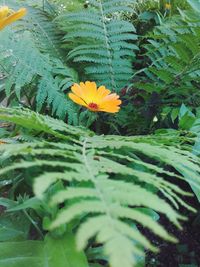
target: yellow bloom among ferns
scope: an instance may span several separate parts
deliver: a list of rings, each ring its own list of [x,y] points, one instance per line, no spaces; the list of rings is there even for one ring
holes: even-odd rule
[[[121,102],[118,95],[115,93],[110,94],[111,92],[110,90],[106,89],[106,87],[101,85],[98,89],[95,82],[91,82],[87,81],[85,83],[81,82],[80,84],[75,83],[71,88],[71,89],[73,93],[69,93],[69,98],[77,104],[85,107],[94,112],[104,112],[115,113],[119,111]]]
[[[171,10],[171,4],[170,3],[166,3],[165,6],[166,11],[167,10]]]
[[[7,144],[7,142],[0,140],[0,145],[5,144]]]
[[[26,10],[25,8],[22,8],[15,12],[12,10],[7,6],[4,6],[0,7],[0,30],[4,29],[7,26],[16,21],[20,19],[24,16],[25,16],[27,11]]]

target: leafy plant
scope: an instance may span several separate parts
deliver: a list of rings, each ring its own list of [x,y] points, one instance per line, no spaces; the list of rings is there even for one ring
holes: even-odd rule
[[[63,237],[58,239],[54,239],[50,234],[47,235],[44,241],[28,240],[24,241],[12,242],[6,242],[0,243],[0,265],[7,267],[17,267],[29,265],[33,267],[42,267],[46,266],[53,267],[57,266],[60,267],[78,267],[76,266],[84,267],[88,267],[87,261],[83,254],[76,251],[74,239],[73,235],[67,232]]]
[[[28,5],[24,5],[28,10],[28,14],[24,20],[25,21],[18,22],[18,26],[12,30],[8,29],[0,32],[1,43],[0,44],[0,55],[1,61],[0,70],[4,77],[1,92],[5,91],[7,97],[17,97],[18,101],[22,102],[25,101],[25,104],[35,108],[35,102],[38,112],[44,107],[44,103],[50,108],[51,106],[52,113],[63,119],[67,113],[69,122],[70,123],[76,123],[77,120],[76,111],[71,102],[68,101],[64,93],[77,79],[76,72],[65,65],[62,55],[62,51],[60,47],[60,42],[61,38],[55,24],[49,19],[45,13],[38,8]],[[13,1],[9,1],[10,7],[18,8],[20,5]]]
[[[14,123],[21,127],[27,128],[32,135],[42,136],[38,141],[4,145],[0,146],[2,154],[1,158],[5,160],[11,159],[13,163],[1,169],[0,174],[2,178],[11,171],[23,173],[28,170],[32,171],[33,187],[36,197],[48,204],[50,209],[61,207],[59,212],[55,216],[46,218],[44,223],[45,229],[53,230],[57,228],[61,230],[63,225],[73,222],[73,229],[76,233],[77,246],[80,250],[84,249],[89,242],[90,246],[94,243],[91,238],[96,237],[96,246],[103,244],[103,252],[112,267],[124,266],[132,267],[138,255],[144,255],[144,248],[154,251],[159,250],[134,226],[139,224],[150,229],[155,234],[169,241],[176,242],[176,238],[169,234],[158,222],[153,219],[151,214],[143,211],[144,207],[166,215],[170,222],[181,228],[179,221],[186,218],[178,213],[181,205],[191,211],[195,210],[181,198],[190,195],[178,186],[175,181],[186,180],[196,188],[200,188],[199,179],[200,166],[198,158],[190,152],[186,143],[187,138],[180,135],[176,132],[167,134],[160,134],[152,136],[135,136],[130,137],[118,136],[95,136],[94,133],[81,128],[69,126],[60,121],[26,110],[0,108],[0,119]],[[61,182],[63,187],[57,190],[52,190],[54,185]],[[173,166],[172,172],[165,166]],[[193,140],[188,139],[188,143]]]
[[[64,47],[68,49],[67,59],[81,65],[80,73],[83,73],[83,65],[84,67],[84,79],[88,78],[115,90],[117,91],[127,84],[133,74],[131,62],[133,61],[135,55],[133,50],[137,50],[137,46],[134,43],[137,38],[134,26],[130,23],[120,18],[119,13],[126,12],[132,12],[132,8],[130,6],[133,1],[125,0],[127,1],[115,0],[110,1],[106,0],[102,0],[98,1],[94,0],[89,2],[89,7],[82,11],[65,14],[57,18],[57,20],[61,26],[61,29],[66,33],[64,37]]]
[[[45,1],[46,3],[51,5],[52,7],[52,3],[55,9],[59,10],[60,13],[62,13],[66,11],[66,10],[71,12],[79,10],[82,10],[84,7],[87,8],[89,4],[89,2],[82,0],[75,0],[71,1],[65,0],[51,0],[49,1]]]
[[[200,7],[200,1],[198,0],[197,1],[191,0],[187,0],[187,1],[192,7],[194,9],[198,12]]]
[[[197,264],[199,257],[191,250],[198,251],[199,246],[198,237],[199,215],[193,215],[199,209],[200,189],[200,163],[199,159],[200,133],[199,54],[200,23],[198,9],[199,1],[187,0],[134,1],[108,0],[75,1],[61,0],[8,0],[3,4],[14,10],[25,7],[28,15],[0,31],[0,102],[7,106],[21,106],[17,108],[0,108],[0,267],[20,267],[30,265],[34,267],[123,267],[137,267],[150,266],[162,266],[162,255],[170,254],[173,258],[172,262],[167,258],[168,265]],[[72,89],[73,94],[67,96],[69,88],[80,81],[93,81],[93,83],[75,85]],[[109,93],[103,86],[118,93],[110,95],[105,99],[103,95]],[[75,102],[89,109],[85,111],[72,103],[71,98]],[[102,86],[96,95],[95,83]],[[115,115],[97,111],[118,112]],[[53,119],[47,115],[52,115],[60,119]],[[161,248],[160,254],[152,255]],[[184,222],[188,217],[189,223]],[[181,243],[176,245],[179,239]]]
[[[198,106],[199,102],[199,96],[198,91],[200,74],[199,69],[199,58],[200,54],[199,45],[199,20],[197,15],[192,10],[187,12],[182,12],[182,17],[178,16],[162,23],[162,25],[158,26],[154,29],[153,35],[150,34],[148,40],[149,44],[146,47],[147,51],[146,55],[149,60],[149,66],[144,69],[146,79],[145,83],[137,83],[134,85],[151,93],[155,91],[156,92],[162,94],[163,97],[166,104],[175,105],[179,106],[183,102],[189,105]],[[151,86],[153,82],[155,86]]]

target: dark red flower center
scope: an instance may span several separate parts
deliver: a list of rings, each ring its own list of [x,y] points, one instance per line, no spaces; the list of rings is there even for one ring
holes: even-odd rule
[[[89,102],[88,107],[93,110],[98,110],[98,105],[95,103],[90,103]]]

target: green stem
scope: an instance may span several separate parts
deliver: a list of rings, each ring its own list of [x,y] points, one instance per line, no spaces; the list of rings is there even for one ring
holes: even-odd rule
[[[87,124],[86,125],[86,129],[87,127],[88,129],[95,120],[95,116],[94,118],[95,114],[93,112],[89,111],[87,112],[89,112],[88,117]]]
[[[44,236],[41,230],[38,226],[37,224],[31,217],[26,210],[23,210],[23,211],[25,215],[31,223],[35,228],[41,237],[44,238]]]
[[[99,120],[98,119],[97,117],[95,125],[95,130],[96,134],[100,134],[101,128],[101,124]]]

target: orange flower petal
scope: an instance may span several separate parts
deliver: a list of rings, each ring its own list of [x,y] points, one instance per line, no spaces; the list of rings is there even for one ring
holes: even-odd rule
[[[115,93],[111,94],[110,94],[104,97],[103,100],[104,101],[111,101],[117,99],[119,99],[119,96]]]
[[[71,88],[72,92],[76,95],[82,98],[84,97],[84,90],[83,89],[79,84],[75,83]]]
[[[106,110],[110,108],[118,108],[121,103],[121,100],[117,100],[113,102],[112,101],[104,102],[104,103],[100,105],[100,110]]]
[[[71,88],[72,92],[78,96],[80,96],[87,104],[91,102],[94,102],[96,98],[97,90],[96,83],[87,81],[86,83],[81,82],[79,86],[79,84],[74,84]]]
[[[82,99],[76,95],[72,93],[69,93],[68,95],[71,100],[77,104],[80,105],[87,107],[86,103],[82,100],[84,99]]]
[[[0,20],[0,30],[7,26],[8,25],[22,18],[27,12],[25,8],[22,8],[20,9],[16,12],[15,12],[12,14]]]
[[[118,112],[120,109],[120,107],[118,106],[114,106],[106,105],[108,106],[104,106],[103,109],[101,106],[100,111],[106,112],[113,113],[114,113]]]
[[[9,6],[2,6],[0,9],[0,19],[2,19],[6,17],[7,17],[8,13],[9,15],[10,9],[7,7]]]
[[[108,95],[109,95],[111,91],[105,88],[105,86],[100,86],[97,91],[97,97],[102,98],[103,98]]]
[[[108,95],[105,97],[104,97],[100,106],[100,109],[104,111],[111,112],[115,112],[119,111],[120,107],[118,106],[123,102],[118,98],[120,97],[116,94],[115,93]]]
[[[85,85],[86,90],[85,99],[87,103],[94,102],[96,103],[97,95],[97,87],[95,82],[91,82],[87,81],[86,80]]]

